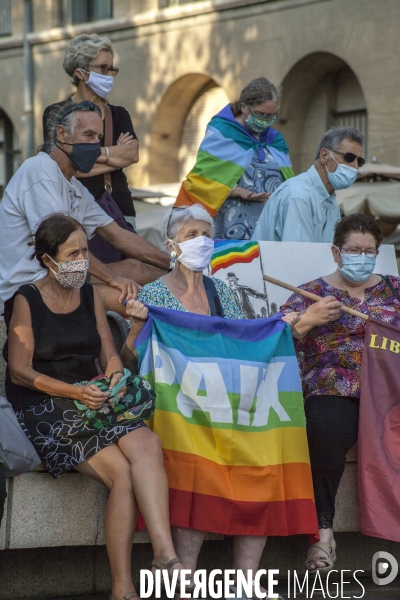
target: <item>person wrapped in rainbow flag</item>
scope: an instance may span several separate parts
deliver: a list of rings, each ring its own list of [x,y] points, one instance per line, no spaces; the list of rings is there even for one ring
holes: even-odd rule
[[[179,206],[200,203],[214,219],[215,235],[216,239],[250,239],[257,223],[265,202],[283,181],[294,176],[288,149],[282,134],[270,127],[278,118],[279,93],[275,86],[263,76],[252,81],[244,87],[238,100],[222,109],[208,124],[205,136],[200,146],[194,166],[182,184],[175,205]]]

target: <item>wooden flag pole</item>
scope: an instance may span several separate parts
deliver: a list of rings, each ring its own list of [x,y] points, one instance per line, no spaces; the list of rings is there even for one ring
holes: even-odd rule
[[[297,287],[266,275],[264,274],[263,279],[271,283],[284,288],[288,290],[318,302],[322,297]],[[342,311],[353,316],[358,317],[366,321],[368,320],[368,315],[347,307],[343,306],[339,308]]]

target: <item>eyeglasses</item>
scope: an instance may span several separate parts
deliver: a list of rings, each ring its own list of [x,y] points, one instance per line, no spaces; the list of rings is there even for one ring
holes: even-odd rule
[[[367,258],[375,258],[379,253],[378,249],[373,251],[371,250],[367,250],[365,251],[358,248],[339,248],[340,253],[342,254],[346,254],[352,256],[359,256],[364,253]]]
[[[278,120],[278,113],[270,114],[261,113],[252,111],[252,110],[250,106],[246,106],[251,115],[263,121],[265,121],[274,122],[277,118]]]
[[[119,70],[119,69],[113,66],[109,66],[108,64],[94,64],[89,66],[94,67],[100,70],[101,74],[106,75],[110,74],[114,77],[118,74]]]
[[[326,148],[329,150],[335,153],[342,155],[345,161],[349,163],[351,163],[357,160],[358,167],[362,167],[366,162],[366,159],[355,154],[350,152],[343,153],[343,152]]]
[[[63,122],[68,115],[75,111],[89,111],[96,112],[101,118],[101,110],[97,105],[90,101],[84,101],[77,103],[71,103],[69,104],[61,110],[57,117],[56,124],[59,125]]]

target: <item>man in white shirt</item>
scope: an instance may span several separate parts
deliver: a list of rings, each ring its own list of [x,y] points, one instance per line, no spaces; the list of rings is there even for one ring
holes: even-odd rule
[[[341,127],[329,130],[322,139],[317,151],[314,165],[307,171],[282,183],[269,198],[262,212],[252,237],[253,240],[262,241],[324,242],[332,244],[335,224],[341,217],[336,198],[335,190],[348,188],[356,179],[359,169],[366,161],[361,155],[364,136],[352,127]]]
[[[37,226],[46,217],[53,213],[65,213],[79,221],[85,227],[89,240],[96,232],[130,258],[107,266],[90,254],[89,273],[100,281],[98,288],[106,308],[124,314],[123,301],[127,294],[136,294],[140,285],[156,279],[169,267],[169,256],[139,236],[118,226],[98,205],[91,194],[74,176],[77,170],[89,172],[97,160],[107,163],[107,154],[100,149],[100,140],[103,135],[103,125],[100,111],[95,104],[87,101],[70,105],[61,111],[54,126],[54,140],[50,155],[42,152],[24,162],[9,182],[0,205],[0,315],[3,311],[4,302],[13,295],[20,285],[38,280],[46,274],[36,260],[31,260],[32,250],[31,246]]]

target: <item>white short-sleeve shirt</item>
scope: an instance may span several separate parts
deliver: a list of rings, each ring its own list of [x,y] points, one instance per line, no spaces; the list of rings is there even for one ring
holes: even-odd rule
[[[4,302],[13,295],[21,284],[30,283],[43,277],[47,273],[40,266],[36,259],[30,260],[33,250],[32,246],[28,246],[40,222],[53,213],[64,213],[75,219],[84,226],[89,239],[93,236],[96,229],[107,225],[113,221],[99,206],[90,192],[73,176],[70,182],[65,178],[56,162],[46,153],[40,152],[37,156],[27,159],[13,176],[6,188],[0,207],[0,315],[3,309]]]

